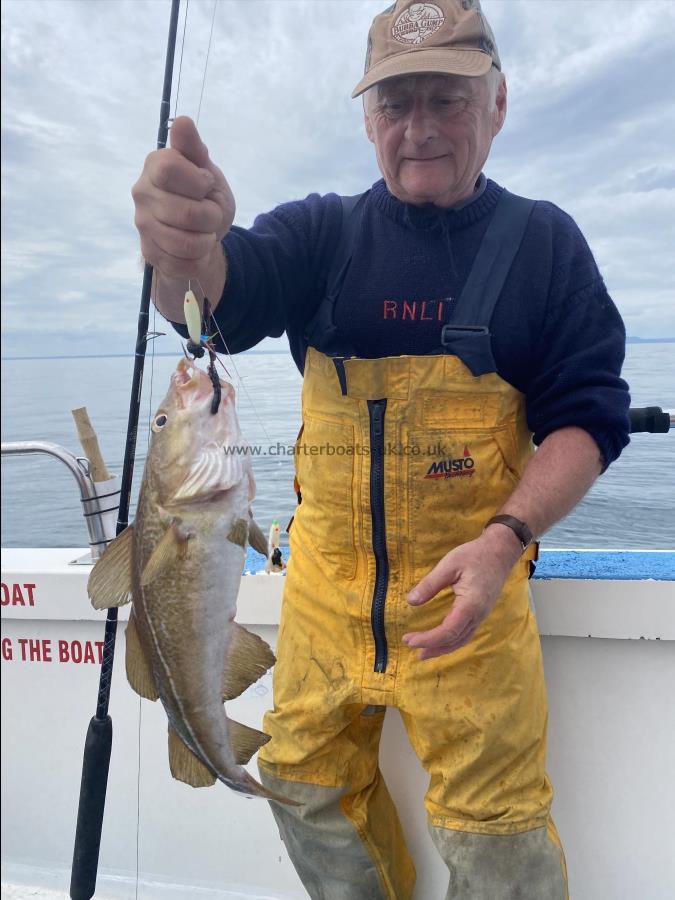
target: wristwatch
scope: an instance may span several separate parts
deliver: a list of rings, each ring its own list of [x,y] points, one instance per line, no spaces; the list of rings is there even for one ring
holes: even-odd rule
[[[504,514],[493,516],[484,526],[484,530],[492,524],[502,524],[512,529],[522,544],[523,552],[533,541],[533,535],[527,524],[516,518],[510,515]]]

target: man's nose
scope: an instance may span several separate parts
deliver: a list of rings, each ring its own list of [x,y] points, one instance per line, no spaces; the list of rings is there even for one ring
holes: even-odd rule
[[[426,143],[438,136],[438,129],[436,119],[431,108],[423,100],[418,100],[412,106],[407,117],[405,137],[416,145],[421,145]]]

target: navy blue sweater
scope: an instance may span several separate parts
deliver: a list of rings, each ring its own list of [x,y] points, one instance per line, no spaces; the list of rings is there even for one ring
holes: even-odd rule
[[[492,344],[498,375],[526,395],[528,423],[537,444],[558,428],[577,425],[590,433],[596,441],[607,466],[617,458],[629,439],[629,390],[620,375],[625,349],[625,329],[585,240],[572,218],[549,202],[537,201],[521,244],[491,321]],[[361,357],[433,353],[439,346],[439,328],[451,319],[453,302],[459,296],[502,189],[489,179],[480,197],[455,210],[410,206],[393,197],[382,180],[374,185],[365,203],[360,233],[336,309],[336,324]],[[215,316],[231,353],[249,349],[267,336],[279,337],[286,330],[291,349],[300,369],[305,355],[304,330],[322,298],[341,225],[341,203],[335,194],[287,203],[257,218],[251,230],[234,226],[223,242],[228,260],[228,282]]]

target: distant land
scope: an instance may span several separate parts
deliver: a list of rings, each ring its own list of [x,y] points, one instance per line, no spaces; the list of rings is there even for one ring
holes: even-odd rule
[[[628,343],[671,343],[675,342],[675,337],[647,338],[635,337],[631,336],[627,336],[626,341]]]

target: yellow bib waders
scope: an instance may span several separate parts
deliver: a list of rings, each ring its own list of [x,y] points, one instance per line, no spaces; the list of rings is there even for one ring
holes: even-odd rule
[[[528,596],[529,552],[514,566],[496,606],[467,646],[443,657],[422,661],[400,641],[405,632],[427,630],[440,624],[454,598],[450,588],[420,608],[408,605],[405,595],[450,549],[477,537],[513,491],[533,450],[522,395],[492,371],[477,376],[455,355],[335,360],[310,346],[307,354],[302,399],[303,428],[296,450],[296,471],[302,494],[290,534],[291,551],[286,580],[274,678],[274,706],[263,726],[272,739],[258,754],[263,782],[303,804],[297,808],[272,804],[286,847],[311,897],[326,900],[405,900],[412,896],[415,874],[397,815],[378,766],[378,747],[386,706],[398,707],[412,746],[431,778],[425,800],[432,837],[451,873],[447,897],[465,900],[565,900],[566,888],[562,850],[550,816],[552,792],[545,770],[547,705],[538,632]]]

